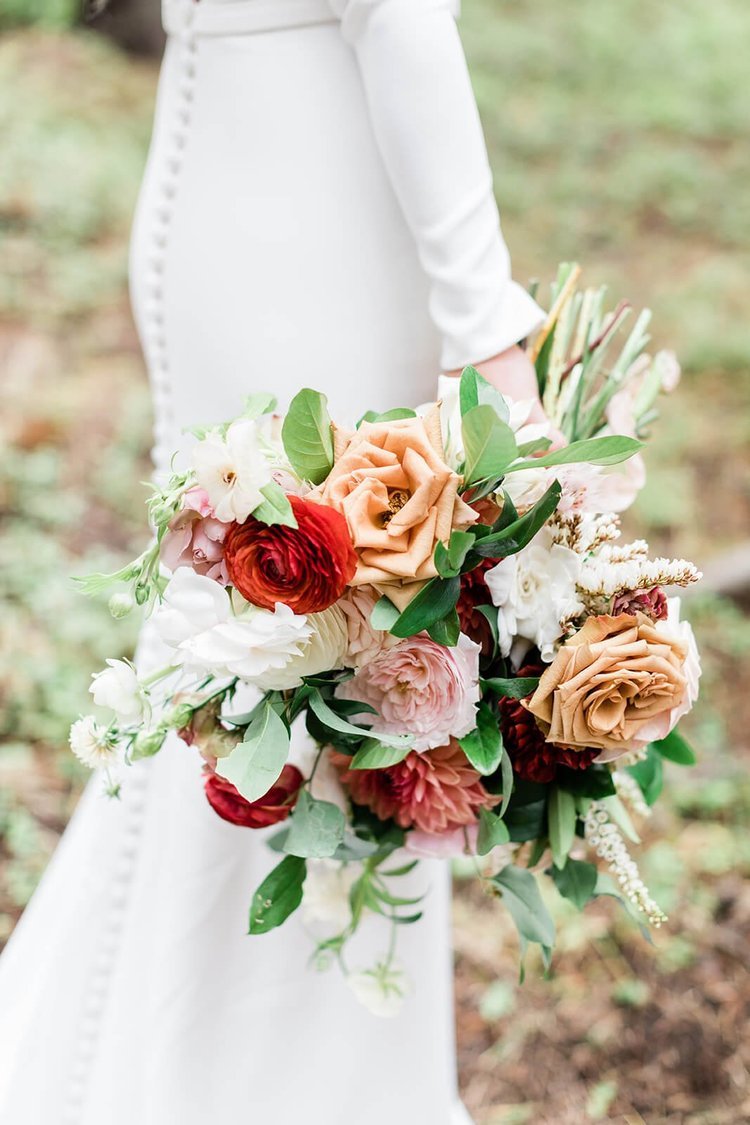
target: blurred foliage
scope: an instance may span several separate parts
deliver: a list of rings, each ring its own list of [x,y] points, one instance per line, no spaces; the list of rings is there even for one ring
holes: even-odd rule
[[[0,30],[25,25],[38,25],[46,29],[68,28],[74,25],[80,18],[82,7],[82,0],[0,0]]]
[[[0,364],[3,374],[0,486],[0,577],[5,603],[0,630],[0,941],[28,899],[75,801],[82,777],[66,747],[67,724],[86,706],[89,675],[107,656],[132,652],[138,621],[113,622],[104,605],[79,597],[69,576],[119,563],[141,546],[150,406],[125,290],[128,228],[145,156],[156,82],[156,66],[127,59],[92,32],[32,30],[7,33],[0,41],[0,255]],[[750,397],[747,287],[750,159],[743,102],[750,10],[742,0],[594,3],[556,6],[550,0],[465,0],[462,27],[495,167],[497,185],[518,276],[547,275],[559,258],[581,259],[588,283],[610,282],[615,293],[652,306],[658,345],[674,346],[695,372],[667,403],[648,456],[649,482],[627,529],[650,537],[655,548],[704,561],[713,550],[745,538],[750,521]],[[465,1096],[480,1125],[618,1120],[717,1125],[750,1119],[748,1041],[736,1035],[748,993],[741,974],[750,918],[748,821],[749,813],[750,624],[740,605],[702,594],[690,606],[704,655],[703,699],[689,726],[701,760],[696,771],[667,768],[668,797],[643,839],[643,870],[674,919],[650,948],[611,902],[580,915],[550,893],[561,934],[553,979],[517,986],[515,939],[496,905],[462,883],[456,909],[460,1055]],[[63,0],[0,0],[0,24],[23,18],[65,23]]]

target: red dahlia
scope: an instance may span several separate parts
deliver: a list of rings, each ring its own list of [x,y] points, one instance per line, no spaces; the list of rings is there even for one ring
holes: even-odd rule
[[[304,780],[300,771],[294,766],[286,764],[277,780],[265,795],[253,802],[248,802],[229,781],[212,772],[208,772],[204,784],[206,796],[214,811],[225,820],[235,825],[253,828],[267,827],[285,820],[296,803],[300,788]]]
[[[345,518],[332,508],[291,495],[289,499],[298,525],[297,529],[282,525],[268,525],[250,516],[243,524],[231,524],[224,543],[225,558],[230,581],[244,598],[255,605],[272,610],[279,601],[287,605],[297,614],[321,612],[338,600],[355,574],[357,562]]]
[[[571,769],[587,769],[600,752],[595,749],[573,750],[547,742],[534,717],[523,705],[521,701],[504,696],[499,703],[501,733],[515,773],[521,779],[539,783],[549,783],[555,779],[557,768],[561,766]],[[539,663],[530,663],[521,668],[518,673],[519,677],[536,677],[542,674],[545,666]]]

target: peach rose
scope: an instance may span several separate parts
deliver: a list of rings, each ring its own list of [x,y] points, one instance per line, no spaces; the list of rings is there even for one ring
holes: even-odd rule
[[[425,416],[380,423],[364,422],[354,434],[334,427],[334,466],[326,481],[308,496],[336,509],[345,516],[359,561],[352,586],[371,584],[381,594],[386,594],[400,609],[406,606],[423,583],[436,575],[433,554],[438,539],[447,545],[452,528],[467,528],[478,518],[457,494],[461,479],[444,461],[439,411],[437,405]]]
[[[609,761],[656,738],[664,738],[674,724],[674,716],[684,712],[692,690],[685,664],[690,650],[685,635],[639,613],[589,618],[579,632],[561,647],[526,705],[545,734],[547,741],[575,749],[596,748],[601,751],[597,761]]]

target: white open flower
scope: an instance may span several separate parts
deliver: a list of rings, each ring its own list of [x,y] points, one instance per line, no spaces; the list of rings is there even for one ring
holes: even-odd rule
[[[88,768],[95,769],[101,766],[107,767],[118,763],[120,755],[116,741],[108,729],[98,724],[94,716],[89,715],[80,718],[72,724],[69,736],[69,744],[74,755]]]
[[[302,905],[303,917],[306,923],[321,926],[333,933],[343,931],[351,921],[351,908],[349,898],[350,889],[360,873],[359,865],[342,863],[328,859],[309,859],[307,863],[307,873],[304,885]]]
[[[348,632],[346,616],[338,605],[333,605],[324,611],[306,616],[310,632],[309,638],[300,648],[299,655],[292,657],[280,670],[272,669],[255,679],[257,686],[264,690],[284,690],[301,686],[303,677],[343,668],[348,645]]]
[[[460,378],[442,375],[439,377],[438,392],[441,405],[441,422],[447,463],[457,471],[465,459],[462,432],[462,418],[460,404]],[[514,400],[502,394],[508,413],[507,423],[515,435],[518,446],[548,436],[550,427],[548,422],[536,423],[527,423],[534,404],[533,400]]]
[[[249,420],[239,420],[229,427],[224,437],[217,431],[211,431],[196,446],[193,452],[193,464],[198,485],[206,491],[217,519],[224,522],[244,522],[264,499],[260,489],[271,481],[271,466],[263,452],[256,423]]]
[[[408,987],[408,980],[404,972],[397,965],[380,963],[371,970],[365,970],[349,974],[346,978],[346,982],[358,1001],[374,1015],[386,1018],[391,1018],[397,1015],[401,1009]]]
[[[216,676],[230,676],[253,682],[270,671],[283,669],[292,658],[300,655],[312,632],[306,616],[296,614],[286,605],[278,602],[273,612],[250,605],[236,595],[232,598],[218,583],[187,568],[180,568],[175,572],[165,592],[163,604],[154,617],[154,624],[162,640],[175,650],[175,660],[193,670],[208,672]]]
[[[128,661],[108,659],[106,669],[92,676],[92,683],[89,689],[96,705],[112,710],[119,720],[125,724],[138,722],[142,719],[144,711],[144,696],[134,669]]]
[[[493,602],[499,608],[498,619],[499,641],[502,655],[509,656],[514,638],[522,638],[538,647],[544,661],[553,659],[555,643],[561,638],[561,622],[583,611],[577,592],[576,583],[581,567],[581,559],[573,550],[554,542],[550,528],[543,528],[529,545],[517,555],[508,557],[486,573],[485,577]]]

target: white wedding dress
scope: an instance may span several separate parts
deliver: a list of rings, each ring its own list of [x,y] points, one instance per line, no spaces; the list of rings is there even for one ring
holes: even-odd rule
[[[157,470],[166,468],[185,425],[232,417],[250,390],[270,390],[284,403],[303,385],[326,391],[334,418],[352,420],[365,409],[415,404],[433,396],[437,371],[490,357],[525,335],[539,320],[539,309],[509,276],[481,131],[450,4],[436,0],[167,0],[163,14],[170,35],[161,76],[153,141],[136,222],[132,262],[133,300],[155,396]],[[250,895],[273,862],[262,835],[220,821],[203,797],[198,756],[175,738],[157,758],[128,770],[121,802],[108,802],[94,778],[0,963],[0,1122],[4,1125],[199,1125],[240,1121],[255,1125],[456,1125],[467,1120],[456,1093],[447,867],[431,860],[409,879],[413,888],[428,889],[423,921],[400,932],[399,957],[413,984],[400,1016],[383,1021],[361,1008],[336,971],[319,975],[306,964],[312,945],[297,914],[270,936],[245,936]],[[138,657],[143,666],[160,659],[147,627]],[[365,940],[377,955],[382,936],[375,926]]]

